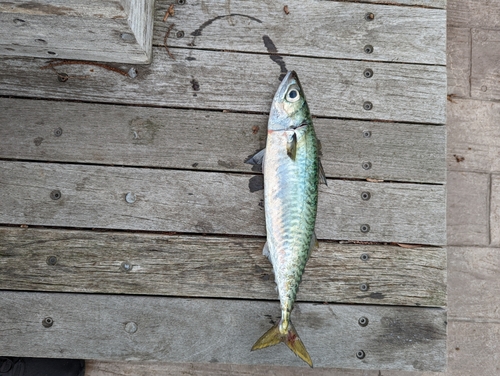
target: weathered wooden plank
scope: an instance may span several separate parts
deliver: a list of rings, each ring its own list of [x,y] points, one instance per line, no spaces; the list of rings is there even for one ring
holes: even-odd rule
[[[500,272],[500,249],[496,248],[462,247],[449,247],[448,252],[448,291],[449,295],[448,316],[450,320],[459,321],[493,323],[500,324],[498,312],[500,304],[498,293],[500,286],[500,280],[498,276]]]
[[[81,0],[44,0],[37,2],[21,0],[0,3],[0,55],[40,57],[130,63],[149,63],[151,59],[153,24],[153,0],[109,0],[103,1]]]
[[[470,97],[471,54],[471,33],[470,29],[466,28],[448,27],[447,32],[447,45],[448,89],[448,94],[453,96]]]
[[[500,100],[500,91],[497,84],[500,80],[500,70],[498,64],[500,57],[500,30],[488,30],[472,29],[472,36],[471,79],[471,96],[485,100]]]
[[[119,106],[79,103],[0,98],[0,158],[16,159],[160,167],[222,171],[249,172],[252,168],[243,161],[255,151],[265,146],[267,116],[261,115]],[[371,178],[394,181],[444,183],[446,178],[445,169],[446,131],[444,127],[418,125],[336,120],[317,118],[314,123],[323,148],[322,163],[328,177],[357,178]],[[367,170],[361,166],[367,161],[372,162],[372,168]]]
[[[187,296],[257,299],[264,300],[277,298],[271,264],[262,254],[264,238],[153,235],[145,234],[102,233],[82,231],[0,228],[0,267],[4,272],[0,274],[0,285],[3,289],[18,290],[81,292],[154,295]],[[308,263],[298,297],[298,301],[431,306],[446,306],[446,250],[437,247],[408,249],[395,246],[345,244],[321,242],[318,250],[313,253]],[[360,284],[368,284],[369,291],[360,291]],[[129,268],[124,268],[124,262],[129,264]]]
[[[446,10],[346,2],[303,0],[266,0],[228,3],[213,1],[194,0],[175,6],[175,15],[164,22],[163,18],[173,0],[164,0],[157,3],[153,44],[164,46],[166,31],[174,24],[168,42],[168,46],[202,49],[215,49],[263,53],[276,52],[287,55],[294,55],[380,61],[446,65]],[[298,39],[295,30],[298,24],[306,32]],[[373,52],[368,54],[364,51],[367,44],[373,46]],[[177,33],[182,31],[184,37],[177,37]],[[365,18],[368,13],[374,14],[372,18]],[[286,4],[288,14],[283,11]],[[401,33],[403,27],[405,32]]]
[[[448,148],[447,154],[448,168],[455,170],[490,173],[491,172],[500,172],[500,160],[497,155],[500,155],[500,129],[498,125],[500,122],[500,103],[491,101],[467,100],[458,98],[454,98],[448,105],[447,142]]]
[[[0,294],[0,339],[3,344],[3,354],[9,356],[55,357],[92,359],[151,360],[186,362],[209,362],[253,364],[303,365],[284,345],[256,352],[250,352],[251,345],[268,328],[279,312],[279,304],[274,302],[121,296],[8,292],[3,290]],[[446,312],[442,309],[311,304],[301,303],[296,305],[293,315],[294,322],[317,367],[337,367],[371,369],[392,368],[411,370],[443,370],[446,362]],[[45,317],[51,317],[54,323],[49,329],[41,325]],[[366,327],[359,326],[358,319],[363,316],[369,319]],[[354,354],[361,349],[367,355],[361,360]]]
[[[496,246],[500,246],[500,176],[497,174],[490,176],[491,181],[490,188],[490,222],[489,220],[490,228],[490,243]]]
[[[400,5],[407,6],[418,6],[432,8],[438,8],[445,9],[447,4],[447,0],[338,0],[336,1],[356,2],[382,4]]]
[[[497,29],[500,25],[500,20],[498,16],[500,9],[500,3],[495,0],[449,0],[447,8],[448,14],[448,25],[471,28]]]
[[[2,204],[0,215],[0,223],[75,227],[226,234],[265,235],[265,230],[262,191],[256,191],[261,184],[261,175],[254,176],[220,173],[57,164],[46,164],[2,161],[0,165],[0,197]],[[317,234],[320,239],[339,239],[443,245],[446,241],[445,216],[445,188],[439,185],[376,183],[357,181],[329,180],[329,185],[321,187],[317,226]],[[361,196],[363,192],[369,193],[369,200],[363,200]],[[59,191],[61,197],[54,196],[55,189]]]
[[[489,245],[490,241],[489,226],[489,200],[490,178],[488,174],[473,173],[467,172],[448,171],[448,176],[447,205],[448,209],[447,214],[448,244],[453,245],[477,245],[481,246]],[[466,217],[463,213],[467,213]]]
[[[274,56],[268,55],[181,49],[171,49],[177,60],[172,60],[163,48],[154,48],[154,59],[150,66],[138,69],[138,76],[134,79],[97,67],[82,65],[57,66],[57,71],[68,74],[70,78],[64,82],[59,81],[56,73],[50,69],[41,69],[49,61],[17,58],[5,58],[1,60],[3,67],[0,73],[0,95],[52,98],[178,107],[263,112],[268,112],[283,67],[273,61]],[[293,69],[297,71],[306,92],[312,113],[320,116],[444,124],[446,115],[446,68],[442,66],[430,66],[406,64],[320,59],[289,56],[283,58],[287,69]],[[366,68],[373,69],[373,77],[367,79],[363,74]],[[372,110],[364,110],[365,101],[372,103]]]

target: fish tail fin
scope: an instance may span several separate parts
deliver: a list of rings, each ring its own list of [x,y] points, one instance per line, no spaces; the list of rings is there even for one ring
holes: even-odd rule
[[[300,358],[311,367],[313,367],[312,361],[303,343],[291,322],[289,322],[287,333],[283,334],[279,331],[280,322],[278,322],[256,341],[251,350],[257,350],[272,346],[282,342],[286,344],[294,354]]]

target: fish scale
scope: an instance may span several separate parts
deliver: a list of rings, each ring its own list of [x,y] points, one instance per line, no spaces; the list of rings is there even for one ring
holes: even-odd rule
[[[272,264],[280,300],[281,320],[255,343],[251,350],[261,349],[283,342],[298,356],[312,367],[312,361],[305,347],[291,322],[290,317],[305,267],[311,251],[316,245],[316,238],[314,234],[318,197],[318,185],[321,171],[318,153],[318,144],[308,106],[301,85],[295,72],[289,72],[283,80],[274,97],[269,118],[267,139],[265,153],[260,152],[250,159],[250,163],[256,163],[263,160],[264,186],[264,200],[267,240],[263,251]]]

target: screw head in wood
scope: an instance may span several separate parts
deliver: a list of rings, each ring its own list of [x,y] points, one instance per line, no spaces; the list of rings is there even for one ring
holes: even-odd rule
[[[367,291],[369,289],[369,285],[365,283],[364,283],[359,286],[359,287],[361,291]]]
[[[49,256],[48,258],[47,256],[46,263],[51,266],[52,266],[56,265],[58,260],[56,256]]]
[[[183,38],[185,34],[184,35],[184,31],[180,30],[176,33],[177,38]]]
[[[61,127],[59,127],[55,129],[54,132],[54,136],[56,137],[60,137],[62,135],[63,131]]]
[[[185,5],[186,4],[186,0],[177,0],[177,4],[180,5]]]
[[[125,328],[124,328],[126,332],[131,334],[135,333],[138,329],[138,325],[134,322],[129,322],[125,324]]]
[[[364,77],[369,78],[373,77],[373,70],[368,68],[366,69],[365,69],[363,73]]]
[[[360,227],[360,231],[363,233],[368,233],[370,230],[370,226],[367,224],[362,224]]]
[[[64,82],[68,81],[69,77],[69,75],[65,73],[59,73],[58,71],[57,76],[59,82]]]
[[[48,328],[52,326],[54,322],[52,318],[51,317],[47,317],[43,319],[42,324],[45,328]]]
[[[366,138],[370,138],[372,134],[372,132],[367,130],[363,131],[363,137]]]
[[[54,200],[59,200],[62,196],[61,192],[58,190],[53,190],[50,194],[50,198]]]
[[[373,21],[375,17],[375,15],[373,13],[369,12],[365,14],[365,20],[369,21]]]
[[[370,200],[371,196],[371,193],[366,191],[365,191],[361,193],[361,199],[365,201],[366,201]]]
[[[134,203],[136,200],[136,195],[132,192],[128,192],[125,197],[126,202],[130,204]]]
[[[365,45],[364,50],[365,53],[369,54],[373,53],[373,51],[374,49],[372,45]]]
[[[373,104],[371,102],[367,101],[366,100],[363,104],[363,109],[367,111],[368,111],[372,110],[373,106]]]
[[[364,317],[360,317],[358,320],[358,324],[363,327],[366,327],[367,326],[369,321],[368,318]]]
[[[370,162],[366,161],[368,162],[364,162],[362,163],[362,167],[364,170],[368,170],[371,169],[372,165],[371,162]]]
[[[369,254],[365,253],[363,253],[362,255],[361,253],[360,259],[363,261],[368,261],[370,257],[369,258]]]
[[[132,264],[127,261],[125,261],[121,263],[121,268],[122,270],[127,272],[132,270]]]
[[[366,355],[364,351],[362,350],[358,350],[356,353],[356,357],[359,359],[361,359],[365,358]]]

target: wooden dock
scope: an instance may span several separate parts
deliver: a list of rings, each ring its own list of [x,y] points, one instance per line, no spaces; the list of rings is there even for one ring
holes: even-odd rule
[[[284,345],[250,353],[251,344],[280,316],[271,265],[262,254],[265,233],[262,174],[242,162],[265,145],[267,118],[271,100],[284,72],[296,69],[304,88],[323,149],[323,164],[329,184],[320,188],[317,230],[320,246],[308,263],[292,318],[317,367],[441,371],[446,367],[446,131],[446,2],[425,0],[357,1],[155,1],[151,64],[98,63],[45,59],[0,52],[0,96],[0,355],[128,361],[151,361],[304,366]],[[7,27],[31,27],[29,19],[20,25],[11,19],[15,16],[0,7],[0,31]],[[56,43],[46,50],[69,59],[67,47]],[[163,21],[172,4],[175,13]]]

